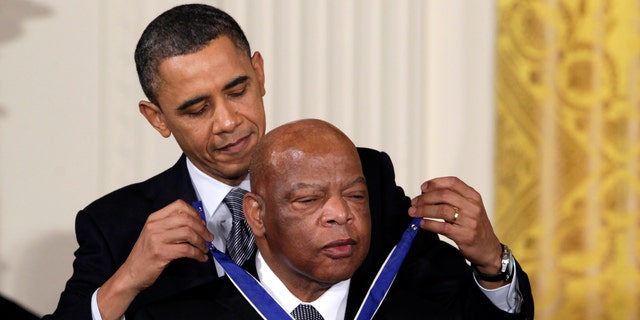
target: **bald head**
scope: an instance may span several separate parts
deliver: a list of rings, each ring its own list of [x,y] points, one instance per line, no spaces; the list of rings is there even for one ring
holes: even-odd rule
[[[328,122],[316,119],[305,119],[288,123],[274,129],[264,136],[253,152],[249,170],[251,177],[252,190],[259,192],[264,186],[264,181],[274,173],[286,173],[287,167],[299,161],[302,154],[310,154],[325,155],[331,153],[341,154],[347,156],[359,158],[355,145],[343,132]]]
[[[252,191],[245,197],[243,207],[246,219],[252,230],[260,253],[268,265],[293,294],[303,301],[313,301],[334,284],[350,278],[368,253],[370,238],[370,221],[368,192],[357,149],[345,134],[327,122],[316,120],[302,120],[283,125],[266,134],[253,151],[250,166]]]

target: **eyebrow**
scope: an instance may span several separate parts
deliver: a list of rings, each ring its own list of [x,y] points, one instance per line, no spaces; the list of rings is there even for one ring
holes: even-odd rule
[[[298,183],[293,186],[294,191],[306,188],[313,188],[317,189],[322,188],[322,185],[318,184]],[[348,189],[349,188],[355,185],[362,184],[366,185],[366,181],[365,177],[361,176],[346,185]]]
[[[249,80],[249,77],[247,76],[239,76],[225,85],[223,88],[223,90],[227,90],[236,86]]]
[[[207,95],[202,95],[204,96],[199,96],[188,100],[178,106],[177,110],[182,111],[210,97]],[[245,82],[249,80],[249,76],[240,76],[227,83],[223,88],[223,90],[227,90]]]
[[[188,100],[180,105],[177,109],[177,110],[182,111],[190,107],[191,106],[196,104],[208,98],[208,96],[204,95],[206,96],[201,96]]]
[[[351,187],[358,184],[364,184],[366,187],[366,178],[364,176],[360,176],[350,183],[348,186]]]

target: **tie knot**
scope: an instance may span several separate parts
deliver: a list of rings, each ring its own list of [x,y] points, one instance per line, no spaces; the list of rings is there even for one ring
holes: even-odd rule
[[[324,320],[321,314],[312,305],[308,304],[299,304],[291,313],[292,317],[298,320]]]

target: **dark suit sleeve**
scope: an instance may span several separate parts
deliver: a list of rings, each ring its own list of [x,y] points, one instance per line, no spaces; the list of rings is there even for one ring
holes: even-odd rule
[[[525,273],[519,268],[518,273],[518,291],[522,294],[523,304],[520,312],[516,314],[507,313],[496,307],[481,290],[475,281],[470,268],[458,250],[444,241],[428,242],[424,238],[429,232],[421,230],[416,237],[411,248],[400,269],[391,289],[377,313],[375,319],[421,319],[425,317],[431,319],[533,319],[533,304],[528,280]]]
[[[516,265],[518,284],[518,290],[523,300],[522,303],[520,313],[522,319],[534,319],[534,303],[532,291],[528,276],[516,260]]]
[[[76,236],[79,247],[75,253],[75,259],[73,263],[73,273],[60,297],[58,305],[54,314],[45,316],[43,319],[91,319],[91,297],[94,291],[102,285],[111,275],[115,267],[110,255],[106,254],[108,252],[107,243],[95,223],[86,212],[80,211],[76,218]]]
[[[23,320],[33,320],[40,318],[35,314],[29,310],[28,310],[14,301],[4,297],[3,295],[0,295],[0,314],[8,319]]]
[[[75,259],[73,263],[73,273],[61,295],[57,308],[53,314],[44,319],[91,319],[91,295],[109,279],[126,260],[149,216],[177,199],[181,199],[189,203],[197,199],[186,166],[186,158],[183,154],[173,167],[145,181],[127,186],[110,193],[98,199],[79,212],[76,218],[76,237],[79,246],[75,253]],[[140,307],[174,294],[202,284],[217,278],[212,258],[204,263],[192,259],[184,258],[172,261],[151,286],[140,292],[132,302],[126,312],[127,318]]]
[[[399,274],[396,282],[403,284],[393,286],[406,286],[407,290],[401,290],[395,297],[396,306],[413,301],[417,305],[430,305],[444,311],[443,318],[450,318],[453,313],[465,319],[503,318],[508,319],[533,319],[533,300],[530,285],[526,274],[517,264],[518,289],[523,299],[521,312],[515,316],[501,311],[488,299],[475,282],[471,270],[459,250],[440,240],[436,233],[421,230],[415,239],[408,257],[408,266],[404,266],[403,277]],[[358,148],[369,191],[372,222],[372,246],[363,271],[374,272],[366,268],[367,264],[375,267],[376,272],[380,266],[380,259],[384,259],[393,246],[398,242],[403,231],[411,220],[407,211],[410,205],[410,200],[395,182],[395,175],[392,162],[386,153],[364,148]],[[352,279],[352,290],[362,290],[358,279]],[[396,318],[403,313],[393,306],[390,314],[394,315],[391,319]],[[424,299],[410,298],[402,294],[423,295]],[[408,314],[415,314],[416,309],[407,306]],[[393,298],[391,294],[386,299]]]

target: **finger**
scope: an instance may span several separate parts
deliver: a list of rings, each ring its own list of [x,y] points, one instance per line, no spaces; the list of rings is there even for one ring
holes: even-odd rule
[[[409,215],[413,217],[421,217],[427,219],[437,219],[448,222],[456,222],[460,217],[461,212],[459,208],[448,204],[442,203],[437,204],[429,205],[424,205],[412,207],[413,211],[410,208]]]
[[[200,261],[206,261],[208,250],[204,239],[197,234],[193,229],[185,226],[167,229],[154,229],[153,224],[150,226],[146,225],[135,246],[140,246],[142,254],[149,257],[142,260],[158,261],[163,265],[167,264],[171,261],[178,258],[193,258]]]
[[[424,192],[420,195],[416,197],[411,201],[413,206],[429,205],[444,204],[448,204],[457,206],[461,206],[463,202],[468,201],[463,195],[452,189],[444,188],[430,188],[429,190]]]
[[[175,256],[173,260],[180,258],[189,258],[197,260],[201,262],[206,262],[208,259],[207,250],[203,253],[200,248],[195,247],[187,243],[177,244],[172,246]]]
[[[443,221],[439,221],[427,219],[422,219],[420,226],[421,228],[435,233],[443,235],[447,237],[457,243],[458,238],[457,234],[458,234],[457,230],[461,226],[454,225]]]
[[[195,209],[181,200],[179,200],[172,203],[166,207],[152,214],[148,219],[147,224],[149,229],[153,229],[157,231],[176,229],[182,227],[187,227],[192,229],[206,241],[213,241],[213,234],[210,233],[206,226],[206,222],[203,220]]]
[[[158,243],[148,248],[152,260],[160,261],[163,266],[174,260],[181,258],[189,258],[204,262],[208,260],[207,252],[204,252],[199,248],[188,242],[180,242],[176,243]]]
[[[191,228],[187,226],[182,226],[177,228],[166,231],[162,236],[163,237],[162,242],[168,245],[175,244],[180,244],[185,243],[190,245],[200,250],[201,252],[206,254],[208,252],[208,248],[206,244],[207,240],[200,235]]]
[[[466,197],[454,189],[446,188],[436,188],[428,188],[430,189],[412,200],[412,207],[409,211],[411,216],[419,216],[421,211],[424,216],[424,210],[430,210],[431,205],[450,205],[450,207],[441,210],[439,218],[447,220],[455,220],[456,207],[458,210],[458,216],[462,216],[469,217],[479,218],[484,213],[484,205],[479,194],[473,194],[473,198]]]
[[[421,191],[424,193],[435,190],[449,189],[457,193],[466,198],[477,200],[480,196],[478,192],[473,188],[465,183],[457,177],[438,177],[430,180],[424,183],[421,187]]]
[[[420,227],[423,229],[445,236],[453,241],[461,248],[477,242],[477,232],[473,226],[473,220],[470,227],[464,222],[460,223],[460,218],[456,223],[427,219],[422,219]]]
[[[176,219],[173,223],[174,228],[180,228],[185,227],[192,231],[205,241],[213,241],[214,235],[207,229],[206,224],[199,216],[199,214],[196,218],[193,214],[198,214],[194,211],[190,214],[186,214],[183,212],[178,213],[175,215],[170,216],[166,219]]]
[[[197,213],[193,207],[182,200],[178,199],[170,204],[155,212],[151,214],[147,220],[150,221],[161,220],[171,215],[181,212],[185,214],[191,214],[188,212],[194,212],[197,216]]]

